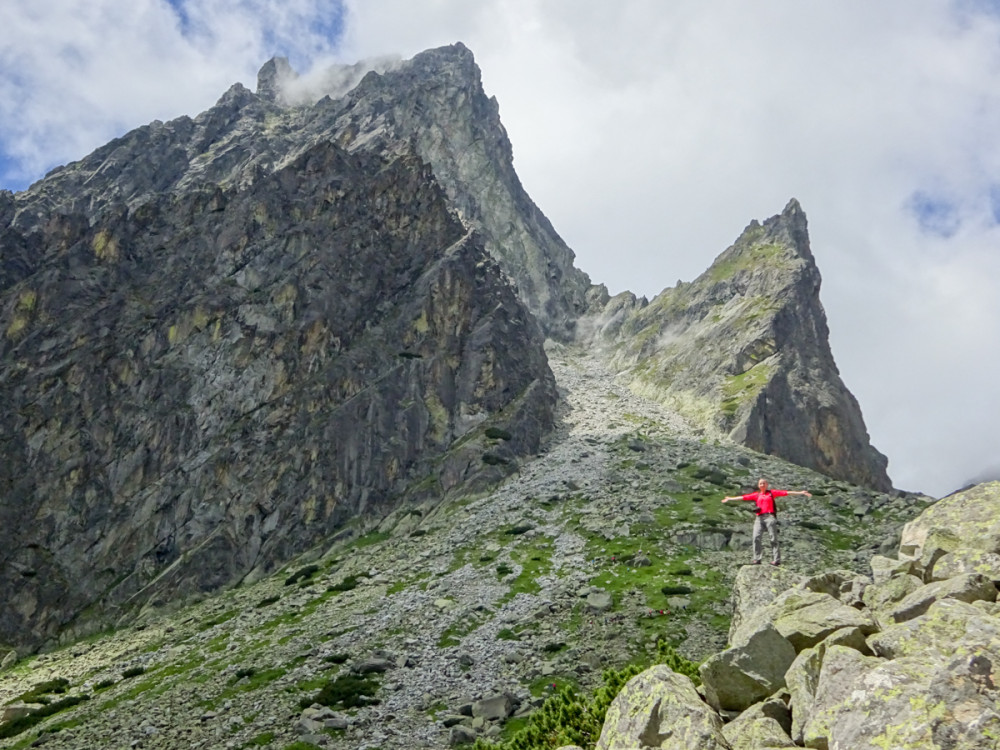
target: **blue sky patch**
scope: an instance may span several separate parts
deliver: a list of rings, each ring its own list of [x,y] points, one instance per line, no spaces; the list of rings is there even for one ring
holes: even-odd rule
[[[187,36],[191,26],[190,17],[186,9],[184,0],[166,0],[168,5],[174,10],[180,21],[180,28],[182,35]]]
[[[924,191],[917,191],[910,197],[907,206],[916,219],[922,231],[946,238],[953,236],[958,230],[961,223],[957,205],[949,199],[943,196]]]

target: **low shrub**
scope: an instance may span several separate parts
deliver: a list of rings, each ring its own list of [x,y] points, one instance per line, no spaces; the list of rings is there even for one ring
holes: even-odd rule
[[[502,457],[493,453],[485,453],[482,458],[483,463],[490,465],[506,465],[510,462]]]
[[[145,671],[145,668],[141,666],[137,666],[126,669],[122,673],[123,679],[126,679],[142,675]]]
[[[682,595],[693,593],[693,589],[691,587],[684,585],[666,585],[661,588],[661,593],[667,596]]]
[[[512,437],[511,433],[503,429],[495,427],[490,427],[485,430],[486,437],[491,439],[510,440]]]
[[[327,591],[332,592],[344,592],[352,590],[359,585],[359,576],[355,575],[351,575],[346,577],[341,581],[335,584],[328,586]]]
[[[523,523],[511,527],[504,532],[505,534],[513,536],[521,535],[530,531],[535,527],[527,523]]]
[[[270,605],[280,600],[280,595],[276,595],[267,597],[258,602],[255,607],[259,609]]]
[[[306,698],[300,701],[300,705],[305,708],[315,703],[333,708],[340,707],[347,709],[372,705],[376,705],[380,702],[373,697],[379,687],[378,682],[370,675],[361,676],[353,674],[343,674],[328,680],[313,698]]]
[[[300,569],[294,573],[285,580],[284,585],[287,586],[300,582],[304,582],[309,580],[319,571],[319,566],[315,564],[310,564]]]
[[[593,748],[600,736],[607,710],[624,685],[643,670],[643,666],[634,664],[619,670],[606,670],[602,676],[604,684],[588,696],[582,695],[569,685],[550,697],[539,709],[528,716],[527,723],[506,741],[495,743],[481,738],[476,740],[472,750],[551,750],[568,745],[575,745],[585,748]],[[657,651],[659,663],[665,664],[677,673],[687,675],[699,685],[698,665],[679,655],[671,644],[660,638]]]
[[[80,695],[67,697],[48,704],[28,714],[6,722],[0,723],[0,738],[7,738],[15,736],[31,728],[39,723],[44,719],[61,711],[90,699],[88,695]]]
[[[23,702],[24,703],[39,703],[48,702],[44,699],[47,694],[61,694],[67,692],[69,685],[69,681],[63,677],[35,684],[31,689],[9,701],[11,703]]]

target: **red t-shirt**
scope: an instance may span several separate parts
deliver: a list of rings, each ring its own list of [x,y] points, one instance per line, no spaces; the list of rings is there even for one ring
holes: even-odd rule
[[[757,515],[775,513],[774,498],[777,497],[787,496],[789,492],[782,490],[769,490],[764,493],[757,492],[748,494],[742,496],[742,500],[756,502],[757,508]]]

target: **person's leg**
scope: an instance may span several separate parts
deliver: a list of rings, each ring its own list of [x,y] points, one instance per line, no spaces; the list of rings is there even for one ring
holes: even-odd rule
[[[773,564],[778,565],[781,561],[780,549],[778,537],[777,519],[775,515],[764,516],[771,547]]]
[[[762,524],[761,522],[762,516],[758,515],[755,518],[753,529],[752,542],[753,555],[752,559],[753,563],[759,563],[762,556]]]

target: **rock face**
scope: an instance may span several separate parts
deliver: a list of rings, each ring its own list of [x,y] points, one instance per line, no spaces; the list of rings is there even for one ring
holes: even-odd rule
[[[0,612],[0,643],[32,649],[57,635],[77,636],[139,607],[260,575],[360,516],[380,517],[405,500],[494,482],[515,468],[517,457],[535,451],[551,422],[556,396],[538,325],[486,246],[497,241],[475,230],[486,221],[462,221],[432,168],[402,140],[376,147],[369,137],[380,127],[357,112],[417,81],[459,101],[474,98],[475,68],[466,50],[445,51],[438,84],[432,83],[434,57],[392,84],[371,73],[354,97],[291,109],[237,86],[200,117],[140,128],[17,195],[0,195],[0,392],[5,408],[0,416],[0,586],[11,605]],[[538,289],[536,303],[564,309]],[[467,106],[492,107],[484,98]]]
[[[168,123],[155,122],[115,140],[82,161],[57,170],[28,191],[36,199],[31,209],[18,205],[19,225],[27,224],[26,210],[35,214],[35,222],[45,222],[51,214],[79,212],[91,219],[117,202],[136,207],[155,193],[212,189],[215,185],[246,186],[299,158],[317,142],[333,142],[352,153],[374,154],[383,158],[412,153],[425,162],[463,224],[479,232],[485,247],[517,287],[519,296],[549,335],[567,339],[584,309],[590,284],[587,275],[573,266],[573,254],[523,188],[513,168],[512,146],[500,121],[498,103],[485,95],[474,56],[463,44],[426,51],[405,62],[378,61],[330,68],[314,89],[303,88],[287,61],[276,57],[259,72],[256,95],[237,83],[211,109],[194,119],[183,117]]]
[[[857,402],[841,381],[829,345],[825,314],[819,299],[820,275],[810,248],[805,214],[794,198],[781,213],[760,224],[755,221],[696,281],[667,289],[647,304],[627,294],[603,301],[603,310],[588,321],[587,329],[614,351],[614,355],[637,391],[672,405],[712,434],[845,480],[884,491],[891,489],[886,458],[872,447]]]
[[[732,647],[701,665],[706,701],[717,708],[742,711],[723,732],[732,747],[752,748],[797,746],[825,750],[835,748],[933,750],[994,747],[1000,732],[1000,689],[1000,615],[996,585],[980,572],[960,573],[951,578],[933,581],[905,596],[890,618],[866,608],[865,601],[890,602],[890,596],[873,596],[871,592],[893,592],[893,581],[914,578],[904,563],[919,555],[912,537],[903,543],[895,575],[879,560],[879,582],[836,571],[801,581],[777,597],[760,571],[746,566],[738,575],[743,593],[737,603],[742,609]],[[954,520],[952,554],[967,558],[981,545],[991,545],[990,534],[974,536],[995,519],[998,510],[990,504],[996,493],[995,482],[938,502],[912,523],[909,530],[928,529],[929,533],[915,535],[930,539],[944,517]],[[761,680],[761,663],[773,667],[784,648],[794,657],[781,657],[782,673]],[[659,693],[649,686],[644,695],[630,695],[630,705],[646,705]],[[661,737],[690,726],[685,718],[672,725],[657,724]],[[962,521],[962,511],[974,500],[979,510]],[[684,704],[689,712],[705,705],[698,699]],[[604,730],[614,727],[610,715]],[[636,742],[634,746],[660,746]]]

